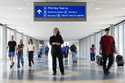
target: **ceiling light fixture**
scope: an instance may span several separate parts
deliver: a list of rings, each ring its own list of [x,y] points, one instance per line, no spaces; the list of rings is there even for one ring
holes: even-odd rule
[[[24,8],[19,7],[21,8],[17,8],[18,10],[22,10]]]
[[[101,10],[103,8],[94,8],[97,10]]]
[[[125,8],[120,8],[124,10],[125,10]]]

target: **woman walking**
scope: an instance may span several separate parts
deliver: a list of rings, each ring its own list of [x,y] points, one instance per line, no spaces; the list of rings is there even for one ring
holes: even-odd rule
[[[53,33],[53,35],[51,36],[49,41],[51,46],[52,62],[53,68],[53,75],[56,75],[57,71],[56,72],[57,64],[57,60],[55,59],[58,59],[59,63],[60,71],[63,76],[64,74],[64,69],[63,60],[63,56],[61,50],[61,46],[63,43],[64,42],[62,37],[58,28],[54,28]]]

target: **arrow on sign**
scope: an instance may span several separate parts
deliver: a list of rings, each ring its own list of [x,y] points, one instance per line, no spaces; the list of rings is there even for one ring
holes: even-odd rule
[[[40,10],[37,10],[37,13],[40,14],[42,13],[42,10],[38,9]]]

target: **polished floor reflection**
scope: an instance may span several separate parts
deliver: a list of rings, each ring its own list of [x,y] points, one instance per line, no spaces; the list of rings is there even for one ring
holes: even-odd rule
[[[114,82],[113,80],[121,81],[118,83],[120,83],[124,82],[125,74],[124,67],[118,67],[114,65],[111,70],[111,73],[108,75],[104,75],[102,69],[102,67],[97,65],[96,63],[90,63],[89,61],[85,60],[80,60],[78,64],[79,65],[73,65],[71,64],[65,65],[65,75],[63,76],[62,77],[60,73],[58,69],[58,74],[55,76],[52,75],[51,67],[50,67],[45,59],[46,58],[41,58],[43,59],[35,59],[35,65],[34,63],[33,68],[29,69],[27,65],[27,64],[23,67],[25,68],[18,69],[16,68],[16,64],[13,69],[11,69],[9,68],[9,64],[4,61],[0,61],[0,80],[5,81],[5,83],[9,81],[12,81],[17,80],[21,82],[22,80],[23,82],[30,81],[28,82],[33,81],[61,81],[65,82],[70,81],[85,81],[89,82],[87,81],[92,81],[96,83],[97,80],[104,80],[100,83],[104,83],[107,81],[105,80],[113,81],[113,83],[117,83],[116,81]]]

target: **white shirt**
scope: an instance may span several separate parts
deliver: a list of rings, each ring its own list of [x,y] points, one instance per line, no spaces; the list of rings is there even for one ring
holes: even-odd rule
[[[35,46],[32,44],[28,44],[27,48],[29,52],[30,51],[34,51]]]

